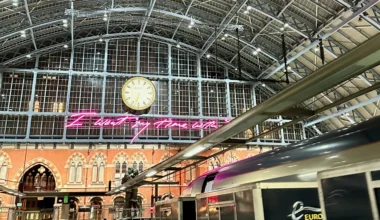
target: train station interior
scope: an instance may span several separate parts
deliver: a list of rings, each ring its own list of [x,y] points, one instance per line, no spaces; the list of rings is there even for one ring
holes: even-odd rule
[[[153,220],[365,220],[380,220],[380,0],[0,0],[0,220],[116,220],[120,219]]]

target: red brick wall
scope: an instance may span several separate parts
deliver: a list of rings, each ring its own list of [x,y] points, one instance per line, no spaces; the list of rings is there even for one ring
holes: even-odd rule
[[[176,154],[176,151],[160,150],[156,149],[152,158],[152,149],[127,149],[89,150],[47,149],[28,149],[26,156],[25,164],[26,170],[36,164],[42,164],[48,167],[55,174],[57,187],[64,191],[75,191],[69,187],[82,188],[74,190],[80,190],[84,188],[86,169],[82,170],[83,178],[83,184],[76,185],[72,184],[68,184],[69,173],[68,162],[71,156],[78,153],[83,155],[88,164],[93,156],[99,154],[104,155],[106,167],[105,166],[104,184],[97,185],[91,184],[92,170],[91,166],[88,167],[87,183],[89,187],[87,191],[103,191],[108,190],[108,180],[114,180],[115,168],[113,162],[118,153],[123,152],[129,157],[128,165],[130,167],[132,158],[136,153],[141,153],[145,158],[144,169],[160,162],[166,153]],[[23,174],[24,161],[26,149],[2,149],[0,153],[8,158],[10,167],[7,171],[7,179],[14,182],[6,182],[6,185],[11,188],[16,188]],[[177,173],[174,181],[181,181],[181,185],[164,185],[159,188],[159,195],[170,192],[176,196],[180,196],[180,191],[186,187],[184,171],[181,176]],[[152,186],[144,186],[139,189],[139,192],[145,200],[149,204],[152,192]],[[232,153],[238,160],[243,159],[250,155],[255,155],[259,151],[233,151]],[[0,193],[0,200],[2,200],[2,205],[14,205],[14,198]],[[208,170],[208,165],[206,163],[196,168],[196,176],[200,175]],[[222,165],[226,163],[231,153],[229,152],[219,157]],[[112,204],[113,200],[115,196],[103,198],[104,204]],[[80,198],[80,203],[89,203],[90,198]],[[206,154],[212,153],[211,151],[204,153]]]

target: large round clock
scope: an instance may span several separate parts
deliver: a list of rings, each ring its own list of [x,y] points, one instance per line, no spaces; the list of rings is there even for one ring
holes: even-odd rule
[[[135,110],[143,110],[148,108],[152,105],[155,100],[156,96],[156,90],[154,84],[149,80],[145,78],[141,77],[134,77],[125,82],[125,83],[122,88],[122,98],[124,102],[130,109]]]

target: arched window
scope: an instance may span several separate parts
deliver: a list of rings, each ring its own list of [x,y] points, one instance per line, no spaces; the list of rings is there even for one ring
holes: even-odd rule
[[[114,200],[114,207],[117,208],[115,207],[119,208],[123,207],[125,200],[123,197],[119,196],[120,197],[116,197]]]
[[[146,158],[141,153],[137,153],[132,156],[133,164],[132,162],[132,166],[133,168],[138,170],[140,174],[144,169],[144,158],[146,162]]]
[[[209,165],[208,169],[209,171],[221,166],[221,165],[220,161],[218,157],[212,157],[209,161]]]
[[[82,181],[82,161],[80,157],[80,156],[77,155],[73,157],[70,164],[69,173],[69,183],[81,183]]]
[[[128,164],[127,165],[128,158],[126,155],[121,153],[122,154],[117,155],[115,159],[114,158],[115,168],[115,185],[118,186],[121,184],[121,181],[125,174],[127,170]]]
[[[102,156],[97,156],[94,161],[92,168],[92,182],[95,183],[103,183],[104,181],[104,169],[105,167]]]
[[[3,164],[0,160],[0,182],[5,182],[6,179],[7,165],[4,161]]]
[[[162,174],[163,172],[163,176],[167,176],[163,178],[163,181],[171,182],[175,181],[174,174],[167,175],[173,171],[163,171]],[[172,155],[168,153],[167,153],[161,158],[160,162],[162,162],[170,158]]]
[[[196,167],[192,166],[187,168],[186,167],[185,176],[185,182],[188,183],[195,179],[196,177]]]
[[[144,165],[142,161],[140,161],[139,164],[138,168],[139,172],[142,172],[144,168]]]
[[[7,169],[8,167],[7,168],[6,156],[5,158],[4,154],[0,154],[0,183],[4,183],[6,179],[7,173]]]

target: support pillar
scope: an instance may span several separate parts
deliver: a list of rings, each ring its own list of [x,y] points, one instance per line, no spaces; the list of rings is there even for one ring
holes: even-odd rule
[[[7,220],[15,220],[16,218],[16,207],[14,206],[10,206],[8,209],[8,216]]]
[[[202,82],[201,77],[202,79],[201,66],[201,60],[199,55],[197,55],[197,68],[198,86],[198,95],[199,111],[199,115],[202,116],[203,116],[203,108],[202,91]],[[201,129],[200,132],[200,136],[202,139],[203,135],[203,129]]]
[[[62,205],[63,204],[59,204],[55,203],[53,207],[54,207],[53,220],[59,220],[60,218],[61,211]]]

